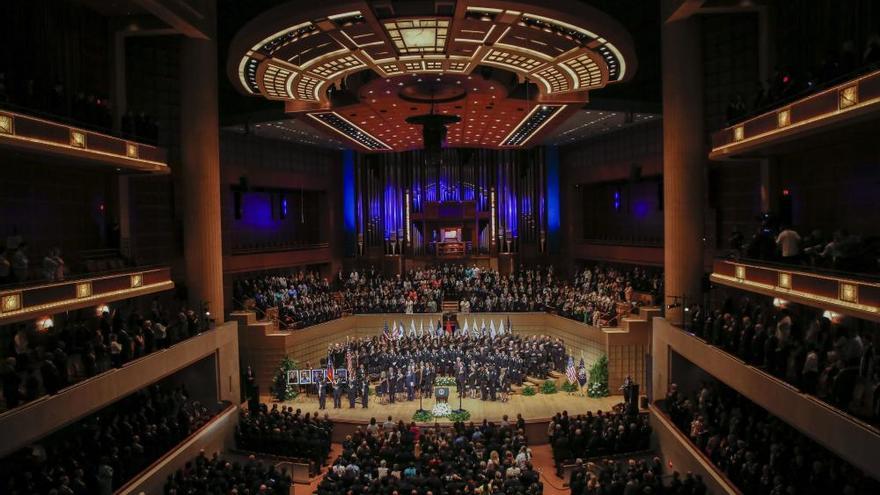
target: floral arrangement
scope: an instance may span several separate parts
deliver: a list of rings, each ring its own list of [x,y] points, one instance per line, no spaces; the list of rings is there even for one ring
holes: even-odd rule
[[[534,387],[530,385],[526,385],[522,390],[522,395],[525,396],[532,396],[536,395],[537,392]]]
[[[423,410],[419,410],[413,415],[412,420],[416,422],[430,422],[433,418],[433,414],[429,411]]]
[[[438,402],[432,407],[431,414],[436,418],[449,416],[451,414],[452,410],[449,404],[444,402]]]
[[[297,387],[288,383],[287,379],[288,371],[298,369],[297,362],[286,355],[282,360],[278,370],[275,375],[272,382],[271,391],[276,400],[281,402],[291,400],[297,397],[298,393]]]
[[[568,393],[573,393],[578,391],[579,389],[578,385],[575,383],[570,382],[566,381],[561,387],[561,390]]]
[[[609,395],[608,382],[608,360],[607,356],[603,355],[593,365],[590,370],[588,388],[587,392],[589,397],[597,398],[602,397],[606,397]]]
[[[440,376],[435,379],[434,385],[439,386],[444,386],[448,387],[452,386],[456,386],[456,381],[454,377],[450,376]]]
[[[558,392],[557,387],[555,382],[551,380],[547,380],[542,383],[541,389],[541,393],[546,394],[554,394]]]

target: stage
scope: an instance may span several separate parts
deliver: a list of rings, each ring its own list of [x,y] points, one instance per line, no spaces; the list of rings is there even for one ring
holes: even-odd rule
[[[518,412],[526,420],[528,441],[535,444],[546,442],[546,429],[550,419],[558,412],[565,410],[571,415],[582,414],[588,411],[610,411],[614,405],[624,402],[622,395],[614,395],[603,398],[592,398],[559,392],[549,395],[539,394],[532,396],[514,395],[506,402],[464,398],[461,406],[472,414],[469,421],[480,422],[484,419],[498,422],[506,414],[511,422],[515,422]],[[320,412],[322,416],[325,412],[335,423],[332,441],[340,441],[357,426],[365,424],[374,416],[380,424],[390,415],[395,421],[403,420],[407,423],[411,422],[413,415],[419,408],[419,401],[398,401],[392,404],[380,404],[372,395],[369,407],[365,409],[358,403],[354,409],[349,409],[347,397],[343,395],[343,407],[339,409],[332,409],[332,397],[328,397],[326,410]],[[285,402],[284,405],[302,409],[304,413],[318,411],[318,397],[301,395],[294,400]],[[430,411],[436,402],[433,398],[423,400],[423,408]],[[453,391],[449,404],[453,410],[458,408],[458,398]],[[437,418],[436,422],[447,425],[451,422],[444,418]]]

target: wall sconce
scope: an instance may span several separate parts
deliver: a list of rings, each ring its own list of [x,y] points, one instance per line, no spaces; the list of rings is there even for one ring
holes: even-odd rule
[[[745,279],[746,277],[746,270],[745,266],[737,265],[735,267],[735,277],[736,279],[741,281]]]

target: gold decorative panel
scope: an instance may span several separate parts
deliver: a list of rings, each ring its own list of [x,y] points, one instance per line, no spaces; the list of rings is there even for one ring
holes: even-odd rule
[[[734,141],[742,141],[744,138],[744,127],[742,126],[738,126],[734,128]]]
[[[14,134],[13,119],[11,115],[4,114],[0,114],[0,134],[10,135]]]
[[[740,280],[744,280],[746,277],[746,268],[745,266],[737,265],[735,268],[735,278],[739,279]]]
[[[858,88],[856,85],[852,85],[839,89],[839,109],[844,109],[856,105],[858,102]]]
[[[777,123],[778,127],[785,127],[791,124],[791,113],[790,109],[786,108],[787,109],[780,110],[777,114]]]
[[[134,288],[141,287],[143,284],[143,275],[141,274],[133,274],[130,279],[131,283],[131,287]]]
[[[92,296],[92,286],[91,282],[85,282],[81,283],[76,283],[76,298],[84,298]]]
[[[839,285],[839,299],[846,302],[854,303],[858,303],[858,286],[850,283],[840,282]]]
[[[12,293],[8,294],[4,294],[0,300],[0,312],[7,312],[16,311],[20,309],[22,304],[21,297],[21,293]]]
[[[130,158],[138,158],[139,152],[138,146],[136,144],[132,143],[126,143],[126,156]]]
[[[86,141],[86,137],[85,133],[77,130],[71,129],[70,132],[70,145],[73,147],[85,149],[87,145]]]
[[[789,273],[780,272],[778,275],[778,287],[787,289],[791,289],[791,274]]]

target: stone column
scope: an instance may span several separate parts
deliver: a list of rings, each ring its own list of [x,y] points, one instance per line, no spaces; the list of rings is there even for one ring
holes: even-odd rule
[[[185,264],[185,276],[190,306],[196,308],[200,302],[206,302],[213,318],[219,323],[224,320],[221,224],[218,99],[217,45],[215,39],[203,39],[183,38],[181,42],[180,66],[180,86],[181,106],[180,110],[183,211],[183,233]],[[214,8],[210,13],[215,22]]]
[[[663,141],[665,304],[692,303],[700,300],[704,247],[705,171],[706,155],[703,104],[700,24],[698,18],[690,17],[685,19],[665,22],[662,28]],[[679,306],[667,311],[667,319],[675,324],[681,322],[682,312]]]

